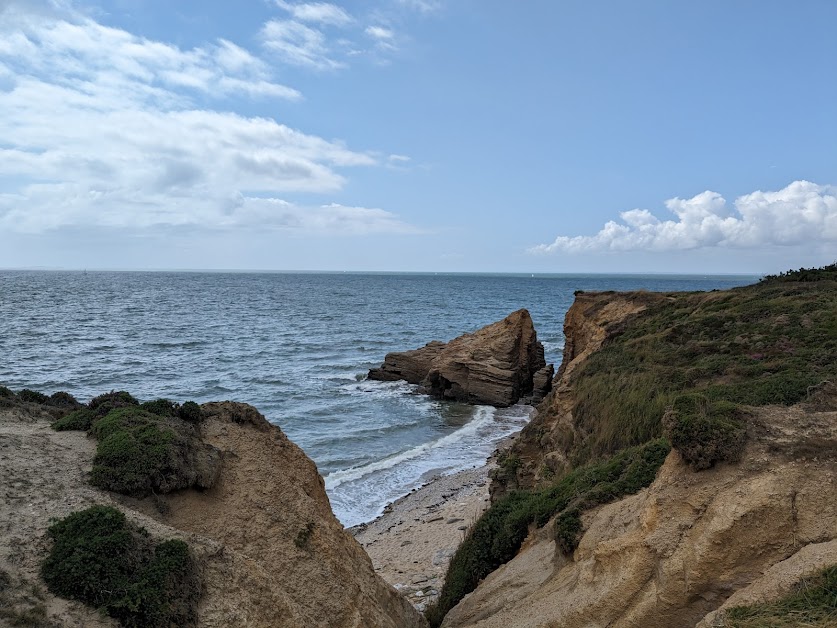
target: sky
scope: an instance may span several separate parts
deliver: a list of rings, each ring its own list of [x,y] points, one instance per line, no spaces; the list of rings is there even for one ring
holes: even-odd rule
[[[837,258],[837,5],[833,0],[632,0],[359,0],[340,2],[185,0],[0,0],[0,268],[293,270],[566,273],[589,272],[764,273],[834,262]]]

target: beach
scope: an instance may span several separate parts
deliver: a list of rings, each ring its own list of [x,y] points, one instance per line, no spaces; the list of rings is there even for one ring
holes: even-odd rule
[[[496,465],[496,452],[484,465],[449,475],[437,476],[420,488],[388,505],[383,514],[372,522],[353,527],[349,530],[370,556],[376,573],[402,593],[420,611],[438,597],[449,562],[470,527],[489,506],[489,473]],[[500,448],[505,448],[514,440],[514,435],[502,442]]]

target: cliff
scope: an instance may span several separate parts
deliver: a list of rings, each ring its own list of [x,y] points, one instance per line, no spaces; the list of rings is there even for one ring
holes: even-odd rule
[[[584,534],[577,549],[567,557],[556,546],[551,523],[532,533],[520,554],[486,578],[478,588],[449,613],[443,625],[515,628],[527,626],[676,628],[694,626],[711,612],[703,626],[716,626],[717,609],[776,598],[788,593],[799,579],[837,562],[837,411],[817,412],[800,406],[791,409],[772,407],[758,410],[751,419],[748,445],[739,464],[721,464],[707,471],[693,472],[676,451],[670,454],[652,485],[638,494],[585,513]]]
[[[31,621],[25,625],[96,626],[117,625],[89,607],[57,597],[44,588],[38,572],[50,545],[46,532],[51,521],[95,504],[114,506],[154,538],[186,540],[200,575],[202,592],[196,606],[196,626],[257,626],[421,627],[426,623],[408,602],[374,573],[369,557],[334,517],[315,464],[275,426],[271,425],[252,406],[228,402],[204,404],[198,431],[205,444],[218,450],[222,459],[220,477],[209,490],[186,489],[139,499],[97,489],[88,483],[97,443],[79,431],[53,432],[49,408],[36,403],[8,402],[0,410],[0,472],[4,490],[0,510],[0,622]]]
[[[487,326],[471,334],[465,334],[447,343],[434,341],[419,349],[387,354],[381,367],[369,370],[368,378],[373,380],[388,381],[402,380],[422,386],[424,391],[437,398],[502,407],[512,405],[522,399],[532,402],[539,402],[550,389],[553,372],[552,366],[545,363],[543,346],[538,340],[529,312],[522,308],[502,320]]]
[[[738,624],[739,606],[774,602],[799,590],[801,580],[816,579],[821,570],[837,565],[837,408],[837,283],[829,276],[813,282],[786,275],[733,291],[702,293],[579,293],[565,320],[566,349],[553,388],[514,444],[504,452],[492,485],[492,506],[474,527],[452,561],[446,585],[462,581],[468,565],[484,565],[482,557],[516,541],[510,533],[526,522],[517,548],[446,614],[442,626],[685,627],[800,625],[811,600],[796,601],[792,618]],[[633,494],[622,498],[625,475],[612,475],[615,459],[664,435],[674,446],[649,486],[634,482]],[[805,625],[833,626],[837,609],[829,608]],[[823,595],[833,601],[833,580]],[[765,608],[785,613],[779,603]]]

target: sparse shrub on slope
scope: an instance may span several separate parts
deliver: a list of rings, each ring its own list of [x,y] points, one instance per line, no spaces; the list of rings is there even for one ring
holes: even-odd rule
[[[824,570],[812,578],[807,578],[796,585],[795,591],[788,596],[775,602],[744,607],[736,607],[727,611],[724,626],[728,628],[829,628],[837,626],[837,565]]]
[[[428,609],[426,615],[432,626],[438,626],[447,612],[476,587],[480,580],[514,557],[528,534],[531,526],[541,527],[557,514],[554,532],[559,545],[567,554],[576,548],[582,533],[581,515],[584,510],[612,501],[650,485],[669,451],[668,444],[663,440],[655,440],[644,445],[623,451],[607,460],[575,469],[554,485],[539,491],[515,491],[494,502],[473,526],[451,560],[438,603]]]
[[[125,626],[157,628],[194,625],[195,611],[200,591],[196,568],[183,541],[171,540],[155,544],[145,531],[129,524],[123,513],[111,507],[94,506],[85,510],[74,513],[52,525],[47,532],[54,542],[51,551],[42,565],[41,573],[50,590],[59,596],[80,601],[104,611]]]

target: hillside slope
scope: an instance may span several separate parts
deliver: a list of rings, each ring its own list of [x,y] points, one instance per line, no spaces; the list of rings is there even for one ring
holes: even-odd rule
[[[199,568],[203,592],[197,606],[197,626],[330,627],[422,627],[426,623],[408,602],[374,573],[369,557],[334,517],[314,463],[276,427],[249,405],[228,402],[204,405],[200,436],[223,452],[221,478],[211,489],[201,492],[189,489],[139,500],[96,489],[88,482],[97,443],[79,431],[55,432],[49,426],[54,417],[36,403],[8,403],[0,409],[0,475],[3,479],[0,513],[0,624],[36,626],[113,626],[116,622],[79,603],[66,601],[46,591],[38,571],[51,544],[45,534],[50,521],[96,504],[115,506],[156,539],[184,539]]]

